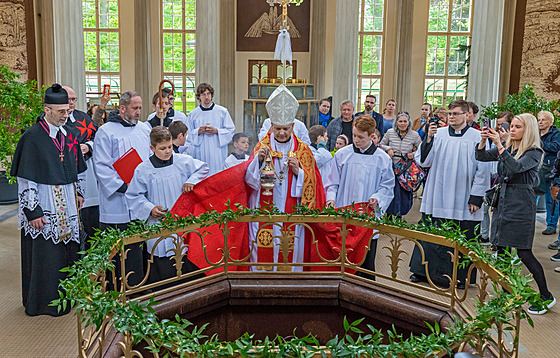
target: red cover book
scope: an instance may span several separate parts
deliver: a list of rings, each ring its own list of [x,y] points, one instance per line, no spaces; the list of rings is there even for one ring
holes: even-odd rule
[[[142,160],[136,150],[132,147],[116,161],[113,164],[114,169],[115,169],[123,181],[128,185],[132,180],[135,168],[142,162]]]

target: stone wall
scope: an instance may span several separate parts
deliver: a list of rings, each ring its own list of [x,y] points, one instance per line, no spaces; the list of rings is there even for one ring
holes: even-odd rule
[[[27,54],[27,42],[25,16],[25,7],[24,0],[0,1],[0,64],[4,64],[10,66],[16,73],[20,74],[22,80],[27,80],[29,72]]]
[[[560,2],[547,0],[529,0],[526,5],[525,24],[522,59],[520,75],[520,86],[526,83],[534,83],[536,93],[543,96],[549,100],[560,99]]]

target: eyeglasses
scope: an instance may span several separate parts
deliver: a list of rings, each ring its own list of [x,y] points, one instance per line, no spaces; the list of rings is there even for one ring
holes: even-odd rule
[[[70,98],[69,96],[68,101],[71,102],[76,102],[77,101],[77,97],[74,97]]]
[[[454,117],[465,114],[467,112],[448,112],[448,116],[450,117]]]

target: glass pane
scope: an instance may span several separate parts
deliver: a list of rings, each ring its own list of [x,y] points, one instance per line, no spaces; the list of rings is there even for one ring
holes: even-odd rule
[[[446,96],[446,106],[452,101],[458,99],[464,100],[466,97],[466,79],[447,79]]]
[[[470,32],[470,20],[472,0],[454,0],[453,3],[452,15],[451,24],[451,31],[462,32]]]
[[[183,69],[182,48],[183,34],[179,33],[163,33],[163,58],[164,72],[173,72],[182,73]]]
[[[194,33],[185,33],[185,42],[186,40],[185,47],[185,73],[195,73],[195,57],[196,53],[195,49],[196,45],[196,37]]]
[[[377,75],[381,74],[382,45],[382,35],[364,35],[363,38],[362,59],[362,63],[361,74]]]
[[[100,67],[100,71],[107,72],[119,72],[120,67],[119,54],[119,34],[116,32],[99,32],[99,51]]]
[[[196,28],[196,0],[191,0],[193,1],[185,1],[185,29],[188,30],[195,30]]]
[[[95,0],[83,0],[82,3],[83,25],[84,28],[96,28],[96,9]]]
[[[182,15],[182,0],[162,0],[163,29],[182,29],[182,23],[181,19]]]
[[[115,29],[119,27],[118,14],[118,0],[99,0],[98,4],[99,10],[99,28],[111,28]]]
[[[185,80],[185,89],[184,96],[185,106],[184,104],[185,112],[187,113],[191,111],[196,107],[195,88],[195,77],[193,76],[187,76]]]
[[[450,0],[430,0],[429,14],[428,25],[428,31],[432,32],[447,31],[448,27],[449,1]]]
[[[446,56],[447,36],[428,36],[427,54],[426,63],[426,74],[437,75],[445,75]]]
[[[86,74],[86,97],[98,97],[100,92],[98,84],[98,79],[97,75],[92,75]]]
[[[364,104],[366,95],[375,95],[378,100],[380,97],[380,92],[381,78],[361,78],[358,83],[358,104],[356,112],[363,111],[364,109]],[[376,102],[375,112],[379,110],[379,103]]]
[[[84,44],[85,66],[85,71],[98,71],[97,58],[97,32],[84,32]]]
[[[384,0],[365,0],[364,13],[364,31],[383,31],[383,26],[384,4]]]
[[[112,93],[121,93],[120,84],[120,76],[118,75],[101,75],[101,83],[100,88],[102,88],[104,84],[108,84],[111,86],[110,91]]]
[[[468,36],[450,36],[450,46],[448,68],[448,75],[466,75],[466,65],[465,65],[468,42]]]
[[[431,103],[433,107],[441,107],[443,104],[443,94],[444,80],[440,79],[425,79],[425,89],[424,102]]]

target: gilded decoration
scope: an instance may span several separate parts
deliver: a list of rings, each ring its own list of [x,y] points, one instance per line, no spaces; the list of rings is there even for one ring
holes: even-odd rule
[[[545,0],[534,0],[527,1],[526,10],[522,60],[520,78],[520,86],[526,83],[530,83],[534,84],[535,92],[550,101],[560,98],[560,2],[556,2]]]
[[[27,44],[26,37],[25,10],[24,0],[12,0],[0,2],[0,64],[5,64],[12,68],[14,72],[20,75],[21,80],[28,80]]]

